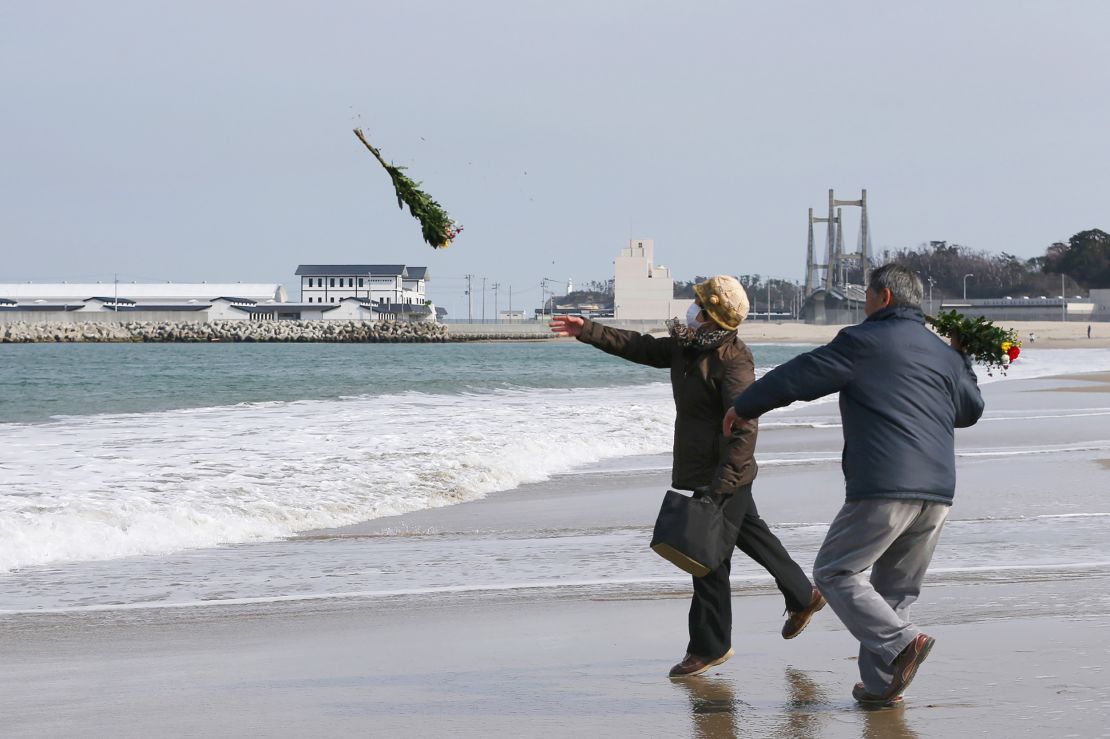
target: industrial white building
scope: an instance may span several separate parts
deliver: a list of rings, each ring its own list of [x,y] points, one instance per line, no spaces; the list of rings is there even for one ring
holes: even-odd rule
[[[300,265],[295,273],[300,279],[301,301],[308,304],[337,304],[345,298],[362,298],[377,305],[424,305],[426,301],[426,285],[430,278],[426,267],[411,267],[404,265],[359,264],[347,265]]]
[[[271,283],[143,283],[131,282],[67,283],[0,283],[0,322],[156,321],[205,322],[215,320],[247,320],[253,317],[246,307],[262,304],[283,305],[288,295],[283,285]]]
[[[44,322],[109,321],[342,320],[364,320],[433,321],[444,314],[426,299],[427,268],[397,265],[301,265],[296,274],[301,275],[302,303],[287,302],[287,292],[281,284],[243,283],[0,283],[0,323],[24,321]]]
[[[673,294],[673,280],[669,269],[662,265],[654,266],[653,239],[637,239],[629,242],[628,248],[622,248],[614,263],[614,318],[618,320],[654,320],[683,316],[692,302],[688,299],[674,299]]]
[[[19,283],[0,283],[0,297],[25,305],[37,303],[78,303],[95,296],[111,299],[120,298],[142,304],[168,304],[205,303],[223,296],[234,295],[258,302],[287,302],[288,295],[283,285],[274,283],[138,283],[134,282],[52,283],[23,282]]]

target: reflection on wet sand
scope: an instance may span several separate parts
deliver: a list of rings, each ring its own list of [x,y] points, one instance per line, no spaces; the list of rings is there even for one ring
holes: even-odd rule
[[[751,707],[744,704],[736,699],[732,683],[730,679],[695,677],[674,682],[685,690],[689,699],[693,728],[692,736],[698,739],[726,739],[739,736],[739,713],[751,711]]]
[[[862,739],[918,739],[918,734],[908,724],[905,719],[905,703],[901,702],[892,707],[868,709],[863,707],[858,709],[864,713],[864,719]]]
[[[787,666],[784,676],[787,700],[782,707],[781,721],[774,734],[777,737],[800,739],[813,739],[822,735],[822,727],[830,718],[827,710],[830,706],[826,693],[806,672]]]
[[[734,680],[718,675],[711,677],[696,677],[673,682],[685,692],[689,702],[692,726],[691,736],[701,739],[731,739],[737,737],[774,737],[778,739],[817,739],[852,724],[858,725],[861,739],[918,739],[918,734],[906,723],[904,703],[891,708],[865,709],[845,700],[831,700],[827,690],[804,671],[789,667],[784,670],[785,702],[776,705],[756,706],[737,698],[742,689]],[[846,712],[853,717],[849,723],[844,722]]]

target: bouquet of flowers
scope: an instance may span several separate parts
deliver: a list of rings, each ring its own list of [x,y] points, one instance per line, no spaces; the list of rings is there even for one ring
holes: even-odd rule
[[[935,316],[927,316],[926,320],[942,337],[956,340],[959,349],[967,355],[975,362],[986,366],[989,374],[996,368],[1004,374],[1008,365],[1019,357],[1021,344],[1014,329],[1004,329],[981,317],[969,318],[952,310]]]
[[[373,155],[385,169],[391,178],[400,208],[408,204],[411,214],[421,223],[423,239],[434,248],[447,248],[463,228],[452,220],[445,210],[430,196],[419,188],[420,183],[414,181],[402,172],[405,168],[386,163],[379,151],[367,141],[361,129],[357,128],[353,130],[356,136]]]

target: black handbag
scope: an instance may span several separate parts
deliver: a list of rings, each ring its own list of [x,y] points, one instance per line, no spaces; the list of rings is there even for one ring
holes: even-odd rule
[[[736,543],[738,534],[738,526],[727,519],[720,504],[714,495],[706,495],[695,497],[686,496],[672,490],[667,490],[654,529],[651,547],[655,552],[681,569],[697,577],[703,577],[716,569],[727,559]]]

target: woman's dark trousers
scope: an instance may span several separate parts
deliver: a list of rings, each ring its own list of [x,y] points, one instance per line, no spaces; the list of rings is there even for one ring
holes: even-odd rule
[[[791,558],[781,543],[759,516],[748,484],[737,490],[724,504],[725,516],[739,527],[736,546],[770,573],[784,596],[787,610],[803,611],[809,604],[812,594],[812,584],[803,571]],[[709,659],[717,659],[731,648],[731,589],[729,579],[731,561],[727,558],[717,569],[704,577],[693,577],[694,594],[689,614],[690,641],[687,650],[690,654]]]

